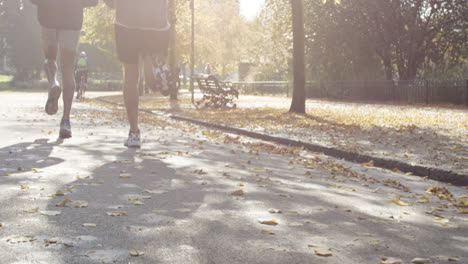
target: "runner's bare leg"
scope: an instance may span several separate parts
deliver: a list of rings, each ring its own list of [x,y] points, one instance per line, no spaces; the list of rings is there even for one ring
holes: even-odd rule
[[[60,66],[62,75],[63,89],[63,98],[64,108],[62,120],[70,120],[70,115],[75,89],[76,83],[75,85],[74,70],[74,63],[76,52],[75,50],[61,48],[60,53]]]
[[[129,123],[130,125],[130,132],[135,132],[133,133],[139,132],[138,121],[139,92],[138,91],[139,69],[138,64],[124,64],[123,69],[124,67],[124,92],[123,90],[125,104]]]

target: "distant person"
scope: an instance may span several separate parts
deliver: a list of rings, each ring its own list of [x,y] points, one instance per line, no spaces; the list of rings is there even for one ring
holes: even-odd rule
[[[205,68],[205,73],[209,75],[213,74],[212,73],[211,65],[208,63]]]
[[[30,0],[33,4],[37,5],[39,22],[42,28],[42,45],[45,56],[44,68],[47,79],[50,85],[45,110],[48,115],[55,115],[58,111],[58,101],[62,93],[62,89],[57,79],[57,56],[60,52],[60,70],[62,74],[63,96],[64,109],[62,118],[60,124],[60,130],[59,134],[60,138],[70,138],[72,135],[71,131],[70,116],[71,109],[75,87],[74,72],[74,63],[76,54],[76,50],[80,35],[83,18],[83,8],[97,5],[98,0]]]
[[[168,69],[164,62],[168,53],[169,35],[170,25],[168,21],[168,15],[167,0],[140,0],[136,1],[124,0],[104,0],[109,7],[116,9],[115,30],[116,45],[118,58],[123,63],[124,79],[124,98],[130,129],[128,137],[124,142],[125,147],[141,147],[141,133],[138,124],[138,106],[139,102],[138,91],[139,70],[138,63],[143,60],[145,79],[146,83],[155,89],[159,89],[164,96],[169,95],[169,86],[167,78]]]
[[[89,73],[88,66],[88,59],[87,55],[85,51],[82,51],[77,59],[75,63],[75,80],[77,93],[76,98],[79,100],[83,93],[84,95],[84,89],[86,89],[86,87],[80,87],[80,83],[82,78],[84,78],[85,85],[88,81],[88,71]]]

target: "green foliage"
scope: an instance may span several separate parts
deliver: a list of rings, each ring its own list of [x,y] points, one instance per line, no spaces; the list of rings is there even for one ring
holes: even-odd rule
[[[0,12],[1,29],[0,33],[6,38],[6,47],[4,47],[12,65],[16,70],[14,82],[39,78],[42,66],[42,55],[40,41],[40,28],[37,22],[35,7],[28,1],[2,1],[2,12]]]
[[[309,80],[359,80],[388,78],[411,79],[418,77],[440,76],[467,77],[468,42],[468,6],[464,0],[399,0],[395,1],[379,0],[343,0],[339,1],[319,0],[304,0],[305,8],[306,48],[307,74]],[[257,22],[261,31],[257,40],[253,42],[256,49],[253,53],[254,62],[260,66],[260,76],[268,78],[278,72],[285,73],[289,70],[291,52],[290,45],[290,15],[286,8],[288,0],[267,0],[265,9]],[[285,74],[279,78],[285,81],[289,75]]]

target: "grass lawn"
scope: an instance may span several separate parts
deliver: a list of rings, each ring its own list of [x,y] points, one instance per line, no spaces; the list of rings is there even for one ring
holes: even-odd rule
[[[397,159],[412,163],[446,169],[468,174],[468,108],[461,106],[442,106],[401,105],[378,103],[335,102],[320,100],[307,100],[307,115],[289,113],[288,109],[291,99],[287,98],[260,96],[242,96],[238,101],[238,109],[222,109],[202,108],[197,110],[192,106],[188,95],[182,95],[177,104],[171,104],[167,98],[155,96],[146,96],[141,98],[141,106],[146,108],[174,112],[179,115],[259,132],[352,151],[369,154],[375,156]],[[122,96],[106,97],[105,99],[122,103]]]

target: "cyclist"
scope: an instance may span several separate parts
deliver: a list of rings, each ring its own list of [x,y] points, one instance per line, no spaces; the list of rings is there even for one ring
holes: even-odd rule
[[[87,55],[85,51],[82,51],[77,59],[75,63],[75,80],[77,88],[77,93],[76,98],[78,99],[82,98],[84,93],[86,89],[86,85],[88,80],[88,59]],[[84,83],[82,83],[82,78],[84,81]]]

